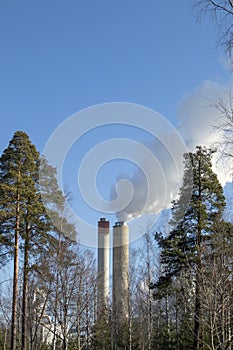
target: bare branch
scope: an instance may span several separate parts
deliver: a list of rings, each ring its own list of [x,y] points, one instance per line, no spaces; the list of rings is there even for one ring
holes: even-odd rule
[[[217,27],[218,33],[218,44],[224,47],[227,55],[230,59],[232,57],[233,41],[233,0],[194,0],[194,4],[193,6],[197,11],[197,16],[200,20],[205,15],[209,14]],[[233,64],[233,62],[230,63]]]
[[[228,8],[227,7],[217,3],[216,1],[210,0],[208,1],[215,7],[217,8],[215,9],[221,10],[229,14],[233,15],[233,11]],[[231,7],[232,7],[231,1],[229,0],[228,2],[230,3]]]

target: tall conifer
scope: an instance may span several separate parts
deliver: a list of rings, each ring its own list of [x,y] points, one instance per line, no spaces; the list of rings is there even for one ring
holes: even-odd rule
[[[14,266],[13,273],[13,286],[12,309],[11,332],[11,350],[16,350],[17,333],[16,328],[17,323],[18,285],[19,255],[19,243],[22,242],[23,252],[23,289],[22,312],[22,330],[21,348],[26,350],[26,334],[27,324],[26,320],[27,308],[27,295],[28,283],[29,261],[29,253],[33,245],[38,239],[41,234],[49,230],[49,224],[43,204],[41,200],[38,185],[40,157],[35,147],[31,142],[27,134],[21,131],[16,131],[8,146],[3,153],[0,159],[0,203],[1,227],[0,231],[2,239],[13,243]]]
[[[197,147],[195,153],[190,153],[185,155],[185,169],[183,183],[180,192],[180,199],[174,203],[172,211],[172,220],[173,228],[167,237],[162,237],[161,234],[156,234],[156,238],[161,249],[161,261],[163,268],[163,273],[155,285],[154,284],[155,295],[163,294],[163,290],[178,276],[185,271],[191,271],[192,275],[194,274],[195,290],[194,313],[194,331],[193,350],[199,349],[200,343],[201,298],[200,297],[200,277],[206,250],[211,240],[214,230],[214,225],[221,220],[223,209],[224,211],[225,201],[222,188],[215,174],[212,169],[211,159],[213,151],[202,147]],[[187,203],[187,190],[190,184],[190,180],[192,184],[191,202]],[[192,179],[189,175],[191,169]],[[184,215],[180,215],[183,211]]]

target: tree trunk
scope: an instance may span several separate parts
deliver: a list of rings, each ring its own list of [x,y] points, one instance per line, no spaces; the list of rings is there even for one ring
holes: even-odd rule
[[[63,335],[63,350],[67,350],[68,348],[68,342],[67,335]]]
[[[3,343],[4,349],[2,350],[6,350],[7,348],[7,337],[8,329],[7,326],[4,332],[4,345]]]
[[[198,270],[200,269],[197,269],[196,281],[195,300],[195,304],[194,323],[194,335],[193,350],[199,350],[200,346],[200,315],[201,311],[200,292],[200,280],[199,276],[200,272]]]
[[[81,350],[81,346],[80,331],[80,321],[78,317],[77,326],[77,349],[80,350]]]
[[[202,234],[201,230],[202,224],[201,209],[199,206],[198,214],[197,231],[196,244],[197,248],[197,252],[196,275],[195,298],[194,324],[194,333],[193,346],[193,350],[199,350],[200,346],[200,320],[201,312],[200,287],[201,279],[200,281],[200,276],[202,268],[201,256]],[[199,157],[198,164],[198,190],[199,196],[198,194],[199,205],[201,205],[202,201],[202,197],[201,174],[201,160]]]
[[[27,348],[27,314],[28,286],[28,265],[29,245],[29,230],[27,226],[26,230],[26,234],[24,246],[24,259],[23,278],[23,291],[22,310],[22,337],[21,350],[26,350]]]
[[[20,198],[20,194],[18,192],[17,196],[16,217],[15,233],[14,252],[14,260],[13,281],[13,288],[12,309],[11,330],[11,345],[10,350],[15,350],[16,348],[17,325],[17,317],[18,287],[18,263],[19,243],[19,235],[20,217],[19,210],[20,212],[20,207],[19,202]]]

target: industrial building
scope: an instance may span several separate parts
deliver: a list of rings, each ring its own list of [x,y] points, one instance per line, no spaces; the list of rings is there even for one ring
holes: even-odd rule
[[[128,316],[128,293],[129,283],[128,279],[129,259],[129,233],[128,226],[126,222],[117,222],[113,227],[113,265],[112,288],[113,321],[116,323],[122,320],[123,322]]]
[[[98,223],[98,284],[97,297],[98,311],[98,315],[101,315],[108,305],[109,299],[109,252],[110,248],[109,243],[110,236],[109,229],[109,222],[105,218],[101,218]]]
[[[128,318],[128,294],[129,282],[128,278],[129,260],[129,230],[126,222],[116,222],[113,227],[112,248],[112,262],[110,265],[110,240],[109,221],[102,217],[98,223],[98,292],[97,296],[98,300],[98,313],[99,315],[103,313],[103,308],[108,305],[109,293],[109,266],[112,265],[112,319],[116,329],[117,329],[117,325]]]

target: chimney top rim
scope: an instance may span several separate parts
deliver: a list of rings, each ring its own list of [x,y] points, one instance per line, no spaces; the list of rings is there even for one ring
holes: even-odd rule
[[[118,221],[114,223],[116,224],[112,227],[116,227],[127,226],[127,222],[123,221]]]

